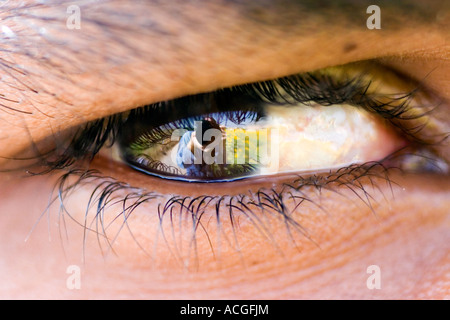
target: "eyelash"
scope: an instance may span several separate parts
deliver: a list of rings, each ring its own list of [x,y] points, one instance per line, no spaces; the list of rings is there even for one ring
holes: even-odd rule
[[[65,200],[74,189],[86,182],[92,183],[98,181],[88,201],[88,206],[96,206],[95,221],[85,225],[86,230],[92,231],[108,240],[102,218],[108,205],[122,203],[123,210],[119,215],[126,219],[142,203],[164,198],[164,195],[134,187],[109,177],[104,177],[99,171],[83,169],[83,163],[90,163],[101,148],[113,146],[121,128],[121,124],[131,114],[140,114],[161,121],[171,112],[177,111],[177,120],[182,121],[186,116],[178,106],[185,99],[202,99],[209,94],[203,94],[154,104],[125,113],[90,122],[73,135],[67,148],[57,148],[38,158],[35,174],[39,175],[66,170],[59,178],[55,187],[56,195],[49,205],[56,201],[60,201],[60,214],[70,214],[64,204]],[[286,201],[294,201],[295,210],[303,203],[308,202],[322,209],[319,203],[302,191],[311,186],[320,193],[324,189],[336,192],[336,188],[344,187],[349,189],[372,210],[371,197],[361,180],[366,179],[374,189],[378,188],[375,180],[385,181],[388,185],[392,184],[388,172],[395,168],[387,167],[383,164],[396,157],[410,156],[407,152],[402,151],[381,161],[347,167],[333,172],[305,177],[300,176],[290,184],[284,183],[277,189],[260,189],[251,194],[210,196],[206,195],[196,197],[172,196],[163,204],[158,202],[158,215],[161,224],[165,216],[177,211],[180,216],[186,215],[192,219],[193,241],[197,230],[201,225],[201,219],[206,209],[214,207],[216,220],[219,227],[222,218],[227,216],[235,229],[236,214],[242,215],[254,225],[264,236],[268,234],[262,218],[254,214],[255,208],[266,214],[275,214],[284,220],[289,235],[294,230],[309,238],[310,236],[292,215],[293,211],[287,211]],[[237,92],[245,94],[262,102],[277,104],[315,103],[325,106],[337,104],[348,104],[363,108],[384,118],[400,130],[409,139],[417,145],[430,144],[419,137],[417,128],[413,130],[403,125],[404,121],[420,119],[423,115],[409,116],[410,104],[415,95],[416,91],[391,96],[368,92],[371,82],[361,76],[338,80],[324,73],[308,73],[281,78],[276,80],[238,86],[227,89],[223,89],[211,94],[222,94],[225,98]],[[72,176],[78,177],[74,183],[68,183]],[[126,197],[121,196],[122,191],[126,192]],[[91,229],[91,224],[95,225],[97,229]],[[280,89],[287,93],[282,96]],[[251,113],[252,109],[242,111]],[[113,245],[107,241],[109,247]]]
[[[378,183],[386,183],[392,192],[393,181],[389,177],[389,172],[396,168],[388,168],[378,162],[371,162],[363,165],[354,165],[325,174],[313,175],[306,177],[299,176],[291,183],[284,183],[279,186],[278,190],[274,188],[261,188],[256,191],[245,194],[212,196],[208,195],[192,196],[171,195],[164,203],[158,202],[157,213],[160,225],[165,221],[169,220],[173,229],[175,214],[181,220],[188,219],[192,227],[190,231],[192,246],[196,247],[197,233],[200,228],[204,228],[202,218],[208,210],[214,209],[213,215],[218,228],[228,219],[235,237],[242,218],[251,223],[266,240],[277,246],[276,242],[272,237],[270,224],[265,221],[272,218],[280,219],[285,226],[288,235],[295,244],[295,232],[313,242],[313,236],[302,226],[295,215],[301,205],[307,203],[328,215],[331,214],[313,196],[319,196],[325,190],[341,194],[339,188],[347,188],[365,205],[375,214],[375,210],[371,202],[377,202],[364,183],[385,196]],[[66,225],[65,216],[72,219],[70,212],[64,205],[65,200],[75,189],[86,183],[94,186],[88,201],[87,210],[96,206],[94,217],[90,222],[86,221],[82,226],[85,230],[85,238],[88,230],[97,236],[98,243],[103,254],[113,249],[114,241],[119,234],[107,235],[109,225],[104,222],[105,214],[110,206],[119,205],[123,209],[112,220],[123,219],[123,225],[126,226],[128,218],[141,204],[160,200],[166,196],[138,188],[105,176],[95,170],[70,169],[59,177],[56,186],[57,196],[50,201],[46,211],[42,214],[41,219],[55,201],[59,201],[59,211],[58,216],[63,218],[61,225]],[[239,245],[238,239],[234,238],[234,246],[238,251]],[[139,247],[151,257],[141,244],[135,239]],[[77,177],[75,182],[69,182],[71,177]],[[291,200],[294,205],[294,209],[289,209]],[[162,234],[163,239],[167,242],[167,235]],[[126,196],[122,195],[121,191],[126,192]],[[178,241],[172,233],[173,240]],[[210,216],[206,220],[211,223]],[[101,244],[107,245],[106,250]],[[312,187],[316,194],[310,190]],[[214,255],[213,245],[211,249]],[[83,243],[87,241],[84,237]]]

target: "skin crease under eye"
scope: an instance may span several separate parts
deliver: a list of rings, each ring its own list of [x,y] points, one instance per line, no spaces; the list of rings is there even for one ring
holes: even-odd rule
[[[286,232],[275,232],[277,241],[283,252],[284,256],[256,232],[243,223],[239,241],[243,258],[234,250],[229,250],[223,245],[221,259],[214,258],[204,234],[200,231],[198,238],[198,257],[201,262],[198,272],[187,272],[168,254],[163,243],[156,247],[158,260],[152,261],[137,247],[135,241],[125,233],[115,244],[115,253],[102,258],[95,236],[88,237],[85,267],[81,258],[83,229],[67,220],[66,224],[55,214],[44,216],[28,240],[24,241],[45,207],[54,181],[52,177],[37,177],[21,180],[21,174],[2,175],[0,187],[0,252],[4,258],[0,268],[1,297],[20,298],[123,298],[132,297],[159,298],[362,298],[430,298],[441,299],[449,297],[449,215],[448,178],[432,175],[400,175],[393,173],[390,178],[401,186],[394,186],[395,201],[386,202],[379,191],[374,194],[379,202],[375,215],[368,207],[358,202],[348,190],[347,199],[332,193],[323,198],[323,207],[332,208],[332,215],[328,216],[307,206],[302,210],[304,226],[314,235],[313,240],[320,245],[320,249],[311,241],[299,235],[294,235],[298,249],[292,245],[292,239],[280,237]],[[445,55],[448,51],[437,35],[416,46],[429,54],[421,61],[422,69],[407,68],[412,75],[422,80],[422,70],[430,70],[438,64],[439,68],[426,82],[436,93],[448,99],[448,61]],[[92,166],[118,179],[148,188],[155,187],[161,193],[195,195],[207,193],[201,186],[162,181],[142,175],[98,159]],[[303,69],[316,68],[325,60],[331,65],[344,63],[355,58],[361,51],[346,55],[329,55],[321,62],[313,59],[302,65]],[[66,285],[68,265],[82,265],[83,271],[80,290],[69,290]],[[378,265],[381,270],[381,290],[369,290],[366,285],[367,269],[371,265]],[[83,216],[84,206],[89,190],[82,190],[71,198],[70,208],[79,217]],[[130,220],[137,235],[145,234],[148,220],[141,210]],[[402,45],[412,47],[409,41],[384,34],[384,39],[400,44],[377,54],[403,53]],[[255,182],[248,182],[222,186],[220,192],[227,194],[249,191]],[[273,75],[263,61],[254,62],[262,67],[252,75],[246,74],[246,80]],[[224,72],[222,82],[229,84],[240,81],[240,77]],[[373,45],[369,42],[357,42],[357,47],[373,55]],[[98,102],[98,115],[107,113],[108,106],[104,100]],[[212,239],[216,239],[214,219],[206,227]],[[2,130],[2,150],[8,150],[6,143],[13,145]],[[383,194],[390,200],[391,188],[380,183]],[[167,82],[167,88],[184,91],[176,87],[177,83]],[[335,35],[336,41],[345,45],[345,37]],[[149,100],[149,92],[135,99]],[[415,28],[414,33],[422,36],[423,29]],[[111,100],[119,92],[109,90]],[[218,55],[217,59],[230,60],[230,57]],[[283,70],[279,73],[291,73],[299,70]],[[399,65],[399,60],[392,59],[392,64]],[[127,99],[116,97],[120,103]],[[52,236],[49,242],[48,226]],[[271,180],[267,187],[276,182]]]

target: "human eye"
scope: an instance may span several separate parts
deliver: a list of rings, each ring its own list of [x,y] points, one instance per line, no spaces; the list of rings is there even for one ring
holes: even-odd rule
[[[324,170],[381,159],[401,147],[401,138],[381,120],[374,118],[373,113],[385,113],[383,117],[402,118],[397,115],[400,108],[406,109],[405,102],[410,95],[388,97],[382,102],[373,98],[374,93],[368,91],[369,84],[357,76],[349,77],[331,76],[327,73],[298,75],[261,83],[243,85],[205,94],[200,94],[144,107],[127,113],[126,118],[120,125],[119,133],[116,138],[118,151],[124,162],[141,171],[167,178],[189,181],[231,181],[245,177]],[[389,142],[383,146],[378,143],[382,140]]]
[[[416,44],[418,37],[411,30],[371,34],[365,42],[366,27],[355,37],[345,31],[329,38],[325,33],[306,33],[289,19],[303,10],[303,4],[286,1],[287,7],[266,3],[273,11],[255,4],[224,4],[212,2],[200,7],[188,2],[164,6],[141,2],[132,7],[115,1],[105,1],[105,7],[79,2],[84,16],[83,32],[62,30],[58,18],[60,2],[49,10],[42,4],[17,11],[33,32],[47,40],[51,49],[44,54],[28,33],[26,37],[12,26],[3,51],[12,54],[0,63],[4,93],[0,96],[5,126],[0,129],[2,211],[21,213],[2,216],[1,247],[6,257],[3,274],[8,274],[12,296],[22,296],[30,278],[43,279],[28,294],[33,297],[50,288],[62,296],[99,297],[193,298],[288,298],[375,297],[365,284],[369,265],[381,266],[384,291],[377,296],[400,297],[411,284],[423,279],[434,284],[436,297],[449,290],[439,279],[446,272],[448,197],[448,91],[443,28],[432,32],[423,50]],[[74,265],[83,268],[82,289],[77,292],[65,288],[66,268]],[[407,293],[408,298],[431,293],[427,286]],[[434,6],[422,9],[424,21],[433,16]],[[323,30],[317,14],[306,23]],[[34,265],[37,272],[30,272],[25,265]],[[218,7],[224,15],[211,14]],[[423,269],[433,271],[425,277]]]
[[[223,182],[258,176],[285,174],[314,173],[351,166],[390,162],[395,154],[397,165],[406,166],[398,159],[403,155],[402,160],[412,162],[409,167],[418,166],[415,170],[447,170],[444,162],[428,152],[420,161],[412,151],[424,153],[424,145],[431,143],[431,137],[421,137],[427,127],[425,114],[434,106],[423,95],[413,91],[392,93],[396,91],[382,82],[387,79],[367,78],[370,71],[361,66],[355,67],[350,65],[314,73],[290,76],[275,80],[238,86],[149,105],[88,124],[61,155],[61,159],[54,160],[56,168],[67,161],[72,166],[71,152],[81,157],[93,158],[105,142],[109,143],[116,160],[142,172],[164,178],[193,182]],[[83,144],[91,145],[106,127],[107,134],[96,145],[94,150],[83,150]]]
[[[380,72],[381,66],[374,67],[373,63],[343,66],[256,83],[252,83],[152,104],[89,123],[77,132],[66,149],[56,149],[46,156],[54,160],[41,160],[52,168],[73,167],[73,155],[80,159],[93,158],[99,152],[105,156],[106,151],[101,152],[103,145],[107,143],[110,161],[123,163],[138,171],[162,178],[191,182],[227,182],[252,177],[289,174],[298,175],[304,173],[311,175],[319,172],[334,171],[347,167],[383,165],[417,171],[448,171],[445,161],[426,147],[446,137],[433,132],[428,121],[434,122],[428,115],[438,101],[412,85],[407,86],[394,72],[385,70]],[[376,69],[378,75],[372,75]]]

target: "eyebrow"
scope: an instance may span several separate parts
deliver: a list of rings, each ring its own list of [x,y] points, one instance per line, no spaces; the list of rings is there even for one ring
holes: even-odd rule
[[[171,50],[177,49],[173,39],[182,35],[185,29],[194,31],[208,28],[208,21],[225,17],[229,11],[234,14],[227,22],[241,25],[245,28],[271,30],[282,34],[313,34],[327,29],[332,33],[335,27],[343,27],[362,29],[366,28],[367,7],[372,4],[373,0],[335,0],[331,1],[317,0],[264,0],[256,1],[234,0],[212,0],[205,3],[178,0],[162,3],[155,0],[133,2],[125,0],[102,0],[98,1],[86,0],[75,1],[67,0],[50,0],[45,2],[31,0],[27,2],[7,2],[0,4],[0,36],[1,52],[18,54],[30,58],[43,58],[36,54],[41,49],[55,46],[59,49],[45,54],[68,62],[67,50],[72,50],[71,54],[79,52],[96,54],[93,42],[98,41],[118,44],[122,49],[129,49],[135,54],[145,54],[133,35],[148,35],[155,38],[163,36],[169,39]],[[449,12],[449,2],[444,0],[431,0],[427,1],[413,0],[381,0],[376,3],[381,8],[383,30],[396,30],[408,26],[436,22],[439,16]],[[75,37],[73,33],[66,34],[65,23],[68,17],[67,8],[71,5],[79,6],[81,15],[80,20],[84,30]],[[120,64],[121,55],[102,57]],[[68,36],[72,42],[62,52],[58,52],[66,42]],[[0,59],[0,64],[12,69],[5,59]],[[145,59],[157,59],[151,53]],[[40,62],[49,63],[48,58]]]
[[[365,13],[368,7],[375,4],[379,7],[383,15],[383,28],[388,29],[397,29],[403,27],[405,22],[422,23],[431,23],[435,22],[438,15],[443,12],[448,12],[450,8],[449,2],[444,0],[433,0],[429,1],[411,0],[381,0],[377,1],[369,0],[335,0],[331,1],[321,0],[284,0],[242,1],[227,0],[226,3],[231,3],[241,10],[244,16],[257,22],[262,23],[268,23],[275,26],[288,27],[304,24],[302,20],[308,20],[308,15],[313,15],[322,18],[324,22],[344,25],[355,25],[364,26],[368,15]]]
[[[329,24],[354,25],[365,26],[365,22],[368,16],[366,9],[373,4],[373,0],[269,0],[250,1],[240,0],[212,0],[205,3],[200,3],[196,1],[168,1],[163,4],[155,0],[133,3],[129,0],[102,0],[98,1],[86,0],[51,0],[44,2],[36,0],[11,4],[9,1],[0,5],[2,11],[1,18],[4,21],[12,19],[21,18],[49,23],[56,22],[63,22],[67,16],[66,8],[73,4],[79,6],[83,15],[83,22],[103,28],[116,29],[132,29],[136,26],[148,28],[148,30],[169,35],[170,31],[162,27],[152,17],[152,10],[162,8],[166,11],[166,18],[175,18],[180,21],[185,21],[184,25],[191,25],[194,21],[184,12],[176,8],[186,8],[197,9],[210,6],[217,8],[221,6],[225,8],[233,8],[239,15],[239,20],[269,25],[274,28],[296,27],[297,31],[308,23],[311,17],[318,18]],[[450,10],[450,3],[445,0],[430,0],[426,1],[416,0],[379,0],[375,2],[383,14],[383,29],[394,29],[399,28],[407,22],[420,23],[430,23],[435,22],[437,18]],[[53,9],[51,14],[40,14],[39,9]],[[306,32],[312,32],[308,27]]]

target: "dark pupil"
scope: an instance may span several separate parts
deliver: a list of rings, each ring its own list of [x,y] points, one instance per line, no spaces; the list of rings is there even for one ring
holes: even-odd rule
[[[197,137],[203,137],[206,131],[210,129],[215,129],[220,130],[220,126],[217,123],[213,118],[205,118],[201,120],[201,135],[197,134],[198,132],[196,134]],[[202,146],[206,146],[212,142],[213,141],[206,141],[202,139],[204,141],[200,141],[198,142],[202,144]],[[197,126],[196,130],[200,129]],[[214,139],[214,138],[215,137],[211,138]]]

